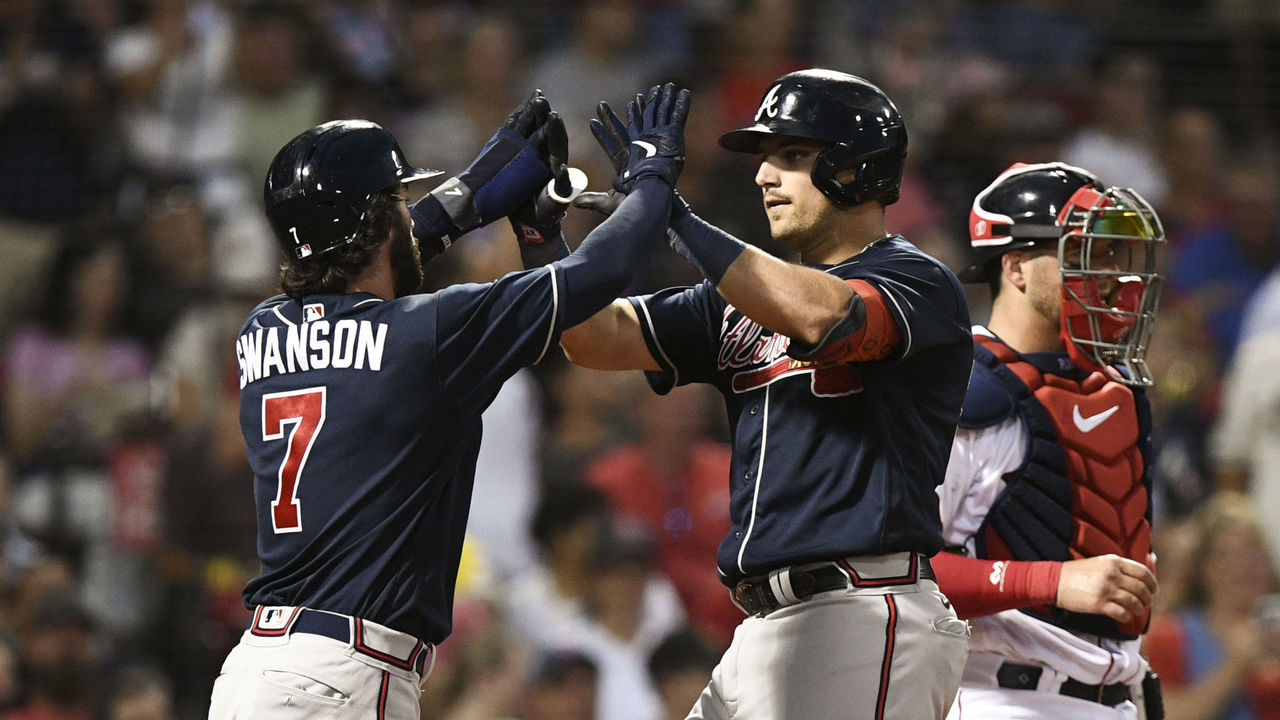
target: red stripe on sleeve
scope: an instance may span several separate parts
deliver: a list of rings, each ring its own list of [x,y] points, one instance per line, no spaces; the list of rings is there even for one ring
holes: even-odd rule
[[[965,618],[984,616],[1007,610],[1055,603],[1061,563],[1052,561],[994,561],[963,556],[942,551],[931,559],[940,589],[953,604],[958,616]]]

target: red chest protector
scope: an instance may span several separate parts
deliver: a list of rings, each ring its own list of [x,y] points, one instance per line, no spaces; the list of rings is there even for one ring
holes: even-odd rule
[[[990,559],[1063,561],[1113,553],[1147,564],[1151,547],[1150,479],[1146,470],[1151,416],[1145,395],[1096,371],[1076,380],[1041,370],[995,339],[975,334],[975,374],[988,374],[983,383],[971,383],[971,393],[981,386],[988,392],[1008,392],[1014,412],[1023,419],[1029,431],[1029,448],[1023,466],[1006,476],[1006,485],[993,504],[976,538],[979,556]],[[1072,630],[1116,638],[1135,638],[1144,631],[1150,615],[1121,626],[1105,616],[1070,612],[1054,606],[1041,606],[1023,612]]]

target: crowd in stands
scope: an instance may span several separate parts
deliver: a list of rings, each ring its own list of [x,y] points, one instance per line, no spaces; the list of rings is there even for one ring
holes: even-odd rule
[[[238,420],[234,335],[248,310],[275,291],[278,256],[261,210],[261,184],[272,154],[294,134],[328,119],[361,117],[389,128],[414,164],[456,174],[532,88],[541,88],[570,127],[571,159],[601,190],[612,171],[587,129],[599,99],[621,108],[636,90],[673,78],[694,90],[681,192],[708,221],[773,252],[749,158],[719,150],[717,135],[748,123],[768,82],[789,70],[822,65],[868,78],[895,99],[907,122],[911,145],[901,201],[888,209],[887,224],[958,271],[967,264],[967,217],[973,196],[1011,163],[1063,160],[1140,191],[1160,212],[1169,239],[1161,260],[1167,283],[1152,347],[1159,607],[1149,637],[1151,660],[1165,680],[1170,718],[1280,718],[1280,607],[1258,614],[1277,586],[1280,529],[1280,193],[1280,5],[1268,0],[285,0],[3,0],[0,4],[0,720],[184,720],[204,717],[218,667],[250,619],[239,592],[256,571],[254,506]],[[512,378],[488,412],[452,635],[441,647],[421,704],[426,720],[661,720],[684,717],[741,616],[716,578],[715,549],[727,525],[728,427],[701,387],[655,396],[639,376],[589,372],[555,357]],[[476,231],[427,265],[430,286],[493,279],[520,266],[507,223]],[[699,281],[698,273],[665,248],[636,282],[636,292]],[[575,209],[564,223],[573,246],[599,218]],[[986,288],[970,289],[973,321],[986,319]]]

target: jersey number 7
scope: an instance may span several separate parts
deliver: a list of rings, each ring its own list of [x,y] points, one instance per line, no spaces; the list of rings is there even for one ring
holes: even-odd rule
[[[276,534],[302,532],[301,504],[297,494],[300,477],[317,435],[325,420],[327,399],[324,386],[264,395],[262,401],[263,441],[283,439],[285,426],[292,425],[288,438],[286,451],[278,472],[277,494],[271,505],[272,526]]]

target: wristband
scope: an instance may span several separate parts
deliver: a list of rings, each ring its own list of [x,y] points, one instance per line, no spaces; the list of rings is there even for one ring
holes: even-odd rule
[[[568,196],[562,196],[557,193],[555,186],[556,182],[555,178],[548,182],[546,187],[548,196],[557,202],[568,205],[587,187],[588,179],[585,173],[581,170],[575,167],[568,167],[567,172],[571,187]]]
[[[718,285],[730,266],[747,247],[745,243],[694,215],[682,200],[673,200],[673,206],[684,206],[673,210],[669,235],[674,248],[694,265],[714,285]]]

